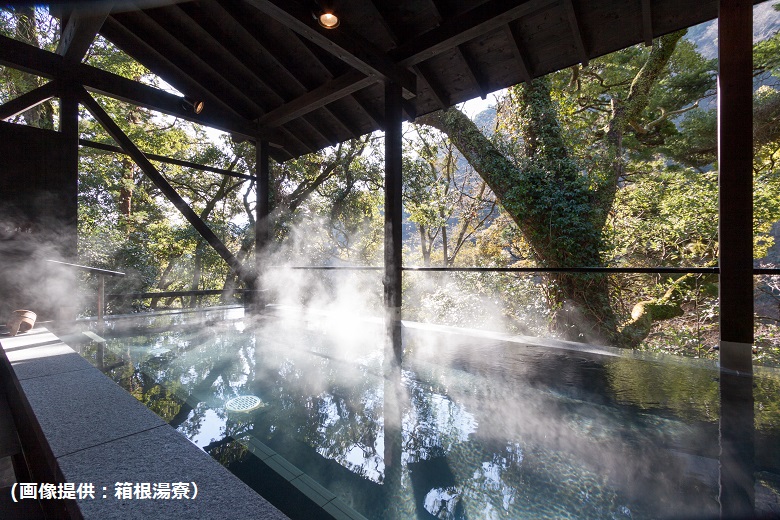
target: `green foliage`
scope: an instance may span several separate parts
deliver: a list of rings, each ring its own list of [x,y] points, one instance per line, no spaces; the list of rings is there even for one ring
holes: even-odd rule
[[[612,264],[618,266],[704,266],[713,264],[717,257],[717,194],[718,184],[716,172],[699,172],[688,168],[666,167],[660,162],[631,164],[630,181],[618,192],[614,208],[606,232],[611,241]]]

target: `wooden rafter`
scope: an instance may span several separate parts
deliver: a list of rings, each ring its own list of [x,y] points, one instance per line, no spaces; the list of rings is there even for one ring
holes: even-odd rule
[[[577,16],[572,3],[572,0],[562,0],[564,9],[565,9],[571,30],[573,38],[582,66],[587,66],[589,62],[589,56],[584,44],[580,27]]]
[[[413,68],[417,73],[419,78],[423,80],[427,84],[429,92],[434,100],[439,106],[439,108],[443,109],[451,105],[449,96],[434,79],[432,74],[429,74],[426,70],[424,64],[420,64],[413,67]]]
[[[265,48],[264,42],[260,41],[243,25],[220,4],[214,0],[203,0],[198,4],[207,19],[211,22],[204,30],[210,34],[209,38],[218,41],[223,48],[242,62],[248,61],[254,69],[268,71],[268,62],[272,64],[273,72],[266,75],[268,79],[267,87],[273,91],[276,96],[275,104],[282,103],[290,98],[291,89],[294,94],[299,96],[306,93],[307,89],[293,73],[272,53]],[[333,140],[324,134],[328,133],[316,122],[302,115],[302,120],[311,131],[320,137],[322,143],[330,144]],[[202,25],[199,19],[192,22]],[[326,112],[334,117],[338,117],[328,111]],[[340,120],[336,123],[344,126]],[[350,129],[346,130],[351,133]]]
[[[355,105],[362,114],[371,121],[372,125],[380,128],[384,126],[384,122],[383,117],[378,114],[359,99],[353,96],[352,99],[355,101]]]
[[[509,22],[538,10],[558,0],[531,0],[518,6],[509,6],[499,0],[493,0],[464,13],[455,16],[406,45],[389,53],[400,65],[406,67],[415,65],[445,51],[491,31],[498,29]],[[301,111],[302,115],[339,99],[334,93],[334,84],[327,83],[319,88],[318,95],[304,94],[305,98],[292,100],[285,105],[269,112],[284,116],[287,111]],[[319,29],[314,29],[308,21],[291,22],[292,15],[277,6],[282,0],[250,0],[252,5],[275,13],[296,27],[308,27],[302,37],[315,31],[320,38],[324,38]],[[435,90],[435,82],[431,79],[428,83],[432,88],[433,95],[441,105],[448,106],[451,102],[441,89]],[[414,104],[407,100],[404,104],[404,110],[409,117],[415,113]],[[341,97],[352,94],[361,89],[344,87]],[[376,83],[379,79],[372,71],[370,76],[365,76],[366,84],[359,87],[364,88],[370,84],[366,78],[372,77]],[[355,82],[365,79],[355,76]],[[269,125],[270,118],[262,123]],[[333,78],[332,83],[337,81],[341,78]],[[328,50],[333,50],[327,45],[323,45]],[[344,84],[335,84],[341,88]],[[286,14],[278,14],[280,10]],[[325,95],[328,100],[322,100]]]
[[[210,67],[219,73],[231,84],[240,85],[245,92],[261,110],[265,109],[264,105],[256,100],[277,97],[274,102],[278,103],[284,101],[276,90],[225,47],[221,40],[215,38],[192,18],[177,4],[173,4],[154,10],[157,22],[166,30],[172,34]],[[162,25],[162,19],[167,23]]]
[[[476,66],[466,53],[461,45],[454,46],[454,52],[458,60],[460,60],[466,73],[470,82],[472,83],[482,99],[486,99],[487,94],[487,90],[483,87],[482,82],[479,78],[479,74]],[[446,17],[447,13],[442,12],[442,9],[437,0],[429,0],[438,19],[439,24],[443,23]]]
[[[101,32],[116,46],[128,53],[132,52],[137,61],[162,77],[165,77],[167,82],[181,92],[206,102],[206,107],[219,107],[223,110],[238,115],[233,109],[203,86],[190,77],[176,65],[163,55],[162,50],[154,47],[110,17],[105,23]]]
[[[265,71],[269,83],[273,83],[274,90],[285,99],[289,98],[290,94],[284,95],[285,91],[294,90],[293,95],[299,95],[305,91],[296,78],[266,46],[264,41],[258,40],[258,36],[262,35],[261,31],[250,32],[247,27],[252,27],[251,23],[239,17],[235,17],[220,3],[215,0],[201,0],[197,5],[205,19],[211,23],[206,28],[213,38],[229,49],[232,54],[247,62],[248,66]],[[186,4],[185,7],[195,4]],[[199,20],[200,25],[205,25]]]
[[[168,6],[155,10],[159,17],[165,19],[168,23],[163,27],[177,35],[178,39],[191,48],[205,48],[210,50],[209,54],[202,53],[200,59],[209,64],[213,69],[222,71],[222,75],[233,85],[242,85],[252,99],[266,99],[270,96],[275,104],[282,103],[284,99],[279,91],[259,76],[223,44],[223,40],[215,38],[195,20],[193,20],[178,4]],[[329,144],[332,140],[326,136],[316,123],[305,119],[301,121],[319,138],[319,142]]]
[[[114,2],[99,2],[90,5],[89,7],[83,6],[76,7],[69,17],[63,29],[57,48],[55,52],[71,61],[81,62],[111,10]]]
[[[225,6],[214,0],[203,0],[198,5],[206,16],[214,21],[211,31],[219,31],[220,37],[216,38],[233,44],[233,54],[237,56],[248,56],[258,70],[267,70],[269,61],[274,70],[267,75],[275,80],[273,87],[278,96],[275,109],[285,106],[283,101],[292,102],[299,96],[306,94],[308,89],[281,59],[268,49],[269,44],[262,31],[257,31],[254,22],[236,11],[230,12]],[[322,138],[320,142],[329,145],[334,142],[333,136],[325,137],[329,132],[315,119],[305,115],[319,109],[330,119],[329,123],[343,130],[346,135],[358,135],[356,129],[344,121],[344,117],[336,113],[329,107],[324,105],[312,107],[300,116],[308,130]],[[301,41],[299,45],[300,50],[308,50]],[[296,97],[290,99],[291,94]]]
[[[508,46],[513,54],[515,60],[518,66],[522,80],[527,83],[531,81],[532,77],[527,65],[527,60],[521,47],[518,36],[509,24],[505,24],[503,29],[508,42]]]
[[[449,106],[449,97],[427,71],[421,66],[415,66],[411,68],[418,77],[418,81],[421,80],[428,86],[428,90],[434,100],[442,109]],[[377,5],[376,0],[369,0],[366,4],[373,10],[373,14],[377,18],[394,45],[398,45],[399,38],[396,31],[389,23]],[[418,92],[421,91],[418,84]]]
[[[318,137],[320,143],[325,143],[319,146],[319,148],[330,145],[334,140],[331,131],[329,136],[329,131],[321,124],[310,118],[303,117],[298,119],[299,122],[305,126]],[[351,132],[347,129],[346,129],[347,133]]]
[[[246,0],[254,7],[327,51],[367,76],[378,76],[399,83],[410,95],[416,95],[416,78],[413,73],[395,63],[384,53],[377,49],[370,42],[353,34],[348,36],[342,29],[330,31],[321,28],[312,17],[310,12],[296,3],[288,0]]]
[[[300,139],[297,133],[289,130],[283,126],[278,127],[278,129],[291,143],[296,143],[301,148],[305,150],[305,153],[312,153],[317,151],[317,149],[312,147]]]
[[[482,100],[486,99],[488,92],[484,86],[478,75],[479,73],[476,66],[473,61],[462,48],[460,45],[456,49],[456,53],[464,64],[464,68],[471,82],[475,87]]]
[[[259,119],[260,124],[271,127],[281,125],[304,114],[308,113],[350,94],[377,82],[375,78],[369,77],[358,71],[353,70],[328,82],[321,86],[269,112]]]
[[[505,24],[544,8],[556,0],[529,0],[519,5],[498,0],[494,0],[484,3],[471,10],[452,17],[437,27],[417,37],[411,42],[402,46],[391,53],[398,64],[404,66],[412,66],[427,60],[441,53],[474,39],[487,33],[501,28]]]
[[[51,81],[33,90],[6,102],[0,106],[0,120],[6,120],[30,109],[58,95],[59,84],[55,81]]]
[[[240,88],[225,79],[222,71],[218,71],[183,43],[174,37],[154,19],[144,11],[133,11],[111,16],[121,23],[132,24],[136,33],[141,27],[143,32],[139,36],[150,44],[159,48],[164,49],[169,61],[173,63],[184,73],[204,88],[208,90],[241,115],[250,119],[255,119],[264,111],[252,97],[248,95]]]

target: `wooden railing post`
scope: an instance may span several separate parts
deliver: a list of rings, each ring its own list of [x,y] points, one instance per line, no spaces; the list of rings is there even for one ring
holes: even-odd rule
[[[97,306],[97,319],[102,322],[104,318],[105,302],[105,278],[103,274],[98,274],[98,283]]]

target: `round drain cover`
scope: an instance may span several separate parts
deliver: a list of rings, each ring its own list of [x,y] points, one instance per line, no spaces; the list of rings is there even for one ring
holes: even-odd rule
[[[229,411],[236,412],[249,412],[255,410],[264,406],[264,404],[259,397],[250,395],[240,396],[231,399],[225,404],[225,408]]]

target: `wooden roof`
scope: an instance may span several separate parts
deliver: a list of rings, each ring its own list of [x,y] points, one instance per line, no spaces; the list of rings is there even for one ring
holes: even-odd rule
[[[273,144],[271,155],[279,162],[383,128],[384,80],[390,79],[404,86],[405,116],[409,119],[600,56],[717,17],[717,0],[333,0],[332,4],[342,23],[331,31],[320,27],[311,14],[319,9],[315,0],[201,0],[189,2],[152,2],[153,7],[130,10],[121,2],[109,14],[100,16],[100,34],[187,96],[205,102],[204,116],[222,114],[244,122]]]

